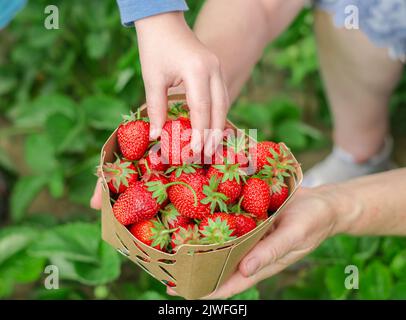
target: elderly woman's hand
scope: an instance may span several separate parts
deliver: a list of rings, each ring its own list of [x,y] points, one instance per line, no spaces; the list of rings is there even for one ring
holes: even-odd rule
[[[274,229],[262,240],[255,246],[241,262],[238,269],[225,284],[207,298],[212,299],[227,298],[249,288],[262,280],[272,276],[304,257],[312,251],[324,240],[328,237],[334,234],[341,228],[335,205],[336,192],[330,192],[336,187],[333,186],[314,189],[299,189],[292,201],[283,210],[276,220],[274,225]]]

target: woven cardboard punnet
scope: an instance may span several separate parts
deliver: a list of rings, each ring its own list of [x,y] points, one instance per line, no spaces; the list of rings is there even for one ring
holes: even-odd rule
[[[121,225],[116,219],[112,211],[109,192],[104,176],[102,176],[103,191],[102,222],[102,235],[103,239],[132,261],[161,282],[173,282],[176,286],[171,288],[186,299],[197,299],[208,295],[227,280],[237,268],[240,261],[270,229],[275,218],[290,199],[302,181],[302,174],[299,164],[295,173],[287,182],[289,189],[289,197],[280,209],[255,229],[241,237],[220,245],[182,245],[175,254],[164,253],[146,245],[134,237],[125,226]],[[114,152],[118,151],[118,147],[115,130],[106,142],[101,151],[101,164],[114,161]],[[183,96],[171,96],[168,102],[172,103],[183,100]],[[232,123],[227,122],[228,127],[238,130]],[[144,105],[141,110],[146,116],[146,110]],[[293,160],[297,163],[296,159],[292,156]]]

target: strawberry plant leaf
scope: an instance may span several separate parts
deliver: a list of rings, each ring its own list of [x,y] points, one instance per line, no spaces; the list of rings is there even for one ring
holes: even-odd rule
[[[392,275],[389,269],[381,262],[377,260],[368,265],[367,267],[360,275],[360,280],[359,295],[361,299],[388,299],[390,296],[393,288],[393,284]]]
[[[121,121],[123,114],[128,114],[129,108],[120,100],[109,96],[103,95],[95,95],[85,98],[81,103],[81,107],[85,112],[88,124],[92,127],[96,129],[103,130],[114,130],[118,125]]]
[[[86,223],[77,222],[58,226],[43,233],[39,239],[30,247],[29,251],[32,255],[49,258],[56,256],[65,258],[70,260],[98,264],[98,250],[101,242],[100,231],[97,225]]]
[[[14,186],[11,194],[10,203],[11,219],[16,222],[21,220],[23,218],[27,208],[35,197],[45,185],[49,177],[43,176],[27,176],[25,177],[21,177]]]

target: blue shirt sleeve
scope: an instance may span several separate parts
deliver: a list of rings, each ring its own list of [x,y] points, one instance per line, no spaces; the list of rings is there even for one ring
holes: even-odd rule
[[[116,0],[119,8],[121,19],[122,24],[126,26],[132,26],[134,22],[138,20],[146,17],[155,15],[167,12],[180,11],[184,11],[189,10],[185,0]]]
[[[25,5],[26,4],[26,0],[15,0],[11,1],[7,0],[0,0],[0,29],[5,27],[14,17]]]

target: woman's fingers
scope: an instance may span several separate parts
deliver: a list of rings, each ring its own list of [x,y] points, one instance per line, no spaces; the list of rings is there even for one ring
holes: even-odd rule
[[[260,271],[260,270],[269,265],[275,263],[286,255],[292,250],[293,250],[298,243],[298,238],[302,231],[300,230],[295,230],[291,227],[286,228],[278,227],[271,234],[259,242],[248,254],[242,261],[239,266],[239,269],[244,276],[249,277],[254,275]]]
[[[145,85],[146,89],[146,98],[148,115],[150,120],[150,139],[153,140],[157,139],[160,135],[167,116],[167,86],[163,82],[157,79],[147,81]]]
[[[100,210],[102,205],[102,189],[101,178],[98,178],[94,191],[93,195],[90,201],[90,206],[91,208],[96,210]]]
[[[225,299],[236,294],[241,292],[253,286],[256,282],[254,278],[248,278],[243,275],[237,270],[228,280],[213,293],[203,298],[204,299]]]

